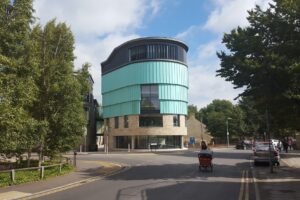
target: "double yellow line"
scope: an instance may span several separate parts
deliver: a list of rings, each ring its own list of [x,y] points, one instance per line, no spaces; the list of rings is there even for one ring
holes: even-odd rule
[[[248,170],[243,170],[242,173],[241,181],[241,185],[240,189],[239,196],[238,200],[249,200],[249,184],[250,180],[249,178],[249,174]]]

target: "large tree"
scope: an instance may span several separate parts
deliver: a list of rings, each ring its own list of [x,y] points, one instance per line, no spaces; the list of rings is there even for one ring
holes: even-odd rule
[[[255,104],[255,108],[262,114],[267,113],[268,124],[271,124],[271,131],[276,131],[280,129],[291,128],[300,130],[300,65],[300,1],[296,0],[276,0],[264,11],[258,6],[253,10],[249,11],[249,26],[244,28],[237,27],[228,34],[224,35],[223,41],[229,51],[222,51],[217,54],[221,61],[221,68],[217,71],[217,75],[226,78],[226,80],[231,82],[238,88],[245,88],[244,92],[239,95],[252,98]]]
[[[15,0],[12,5],[9,0],[2,0],[0,3],[0,84],[0,131],[1,135],[0,140],[0,152],[12,155],[20,155],[25,151],[32,148],[35,144],[38,138],[37,131],[39,124],[32,116],[31,111],[36,100],[37,88],[34,81],[37,74],[37,66],[35,60],[30,55],[31,43],[30,38],[31,24],[33,20],[33,15],[32,0]]]
[[[229,128],[230,136],[240,137],[244,137],[245,132],[244,115],[243,111],[237,106],[233,105],[230,101],[224,100],[219,100],[217,99],[205,107],[201,109],[200,110],[199,114],[202,119],[203,117],[203,122],[214,137],[221,138],[226,138],[227,128],[227,121]]]
[[[36,118],[42,122],[46,122],[48,127],[44,127],[44,134],[40,144],[40,156],[44,151],[47,155],[52,156],[58,153],[70,150],[79,142],[83,134],[83,129],[86,124],[83,109],[82,94],[81,96],[82,86],[74,74],[74,64],[73,66],[74,56],[73,52],[74,48],[74,39],[70,28],[64,23],[56,23],[54,19],[46,24],[44,28],[43,28],[38,25],[33,28],[32,34],[32,38],[34,38],[36,50],[35,52],[39,65],[40,75],[37,84],[39,88],[38,98],[38,102],[34,111]]]

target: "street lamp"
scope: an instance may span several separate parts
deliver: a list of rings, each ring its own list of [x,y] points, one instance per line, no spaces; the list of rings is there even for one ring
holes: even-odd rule
[[[228,124],[228,120],[231,120],[233,118],[227,117],[226,123],[227,131],[227,146],[229,149],[229,135]]]

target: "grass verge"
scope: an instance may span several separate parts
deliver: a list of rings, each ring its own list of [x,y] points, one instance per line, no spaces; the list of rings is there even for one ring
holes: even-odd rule
[[[0,187],[6,187],[4,186],[14,185],[31,182],[40,181],[40,170],[34,169],[35,170],[17,171],[16,170],[15,177],[15,181],[12,183],[9,172],[1,172],[0,170]],[[66,164],[62,166],[61,174],[60,172],[59,174],[59,166],[45,168],[44,175],[44,179],[46,179],[52,177],[63,175],[71,172],[74,171],[74,167],[71,165]]]

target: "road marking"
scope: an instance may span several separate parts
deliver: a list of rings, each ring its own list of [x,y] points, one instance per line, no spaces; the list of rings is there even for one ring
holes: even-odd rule
[[[131,167],[123,167],[123,168],[115,172],[112,172],[103,176],[97,176],[90,178],[78,181],[61,186],[53,188],[39,192],[31,194],[30,194],[27,196],[20,197],[19,200],[27,200],[36,198],[48,195],[59,192],[63,191],[76,187],[89,183],[106,178],[107,176],[111,176],[125,171],[129,169]],[[116,164],[117,165],[121,166],[122,165]]]
[[[255,197],[256,200],[260,200],[260,196],[258,186],[256,177],[255,173],[256,173],[253,167],[253,164],[252,159],[249,159],[249,162],[252,175],[252,181],[254,185]]]
[[[240,189],[239,196],[238,200],[249,200],[249,176],[248,176],[249,174],[248,170],[243,170],[242,173],[241,181],[241,185]]]
[[[11,200],[15,199],[20,198],[31,195],[31,193],[27,193],[15,191],[8,191],[10,192],[0,193],[0,199],[3,200]]]
[[[249,183],[248,170],[246,172],[245,178],[246,176],[246,187],[245,196],[245,200],[249,200]]]
[[[242,200],[244,191],[244,182],[245,170],[243,170],[242,173],[241,181],[241,185],[239,195],[239,200]]]

